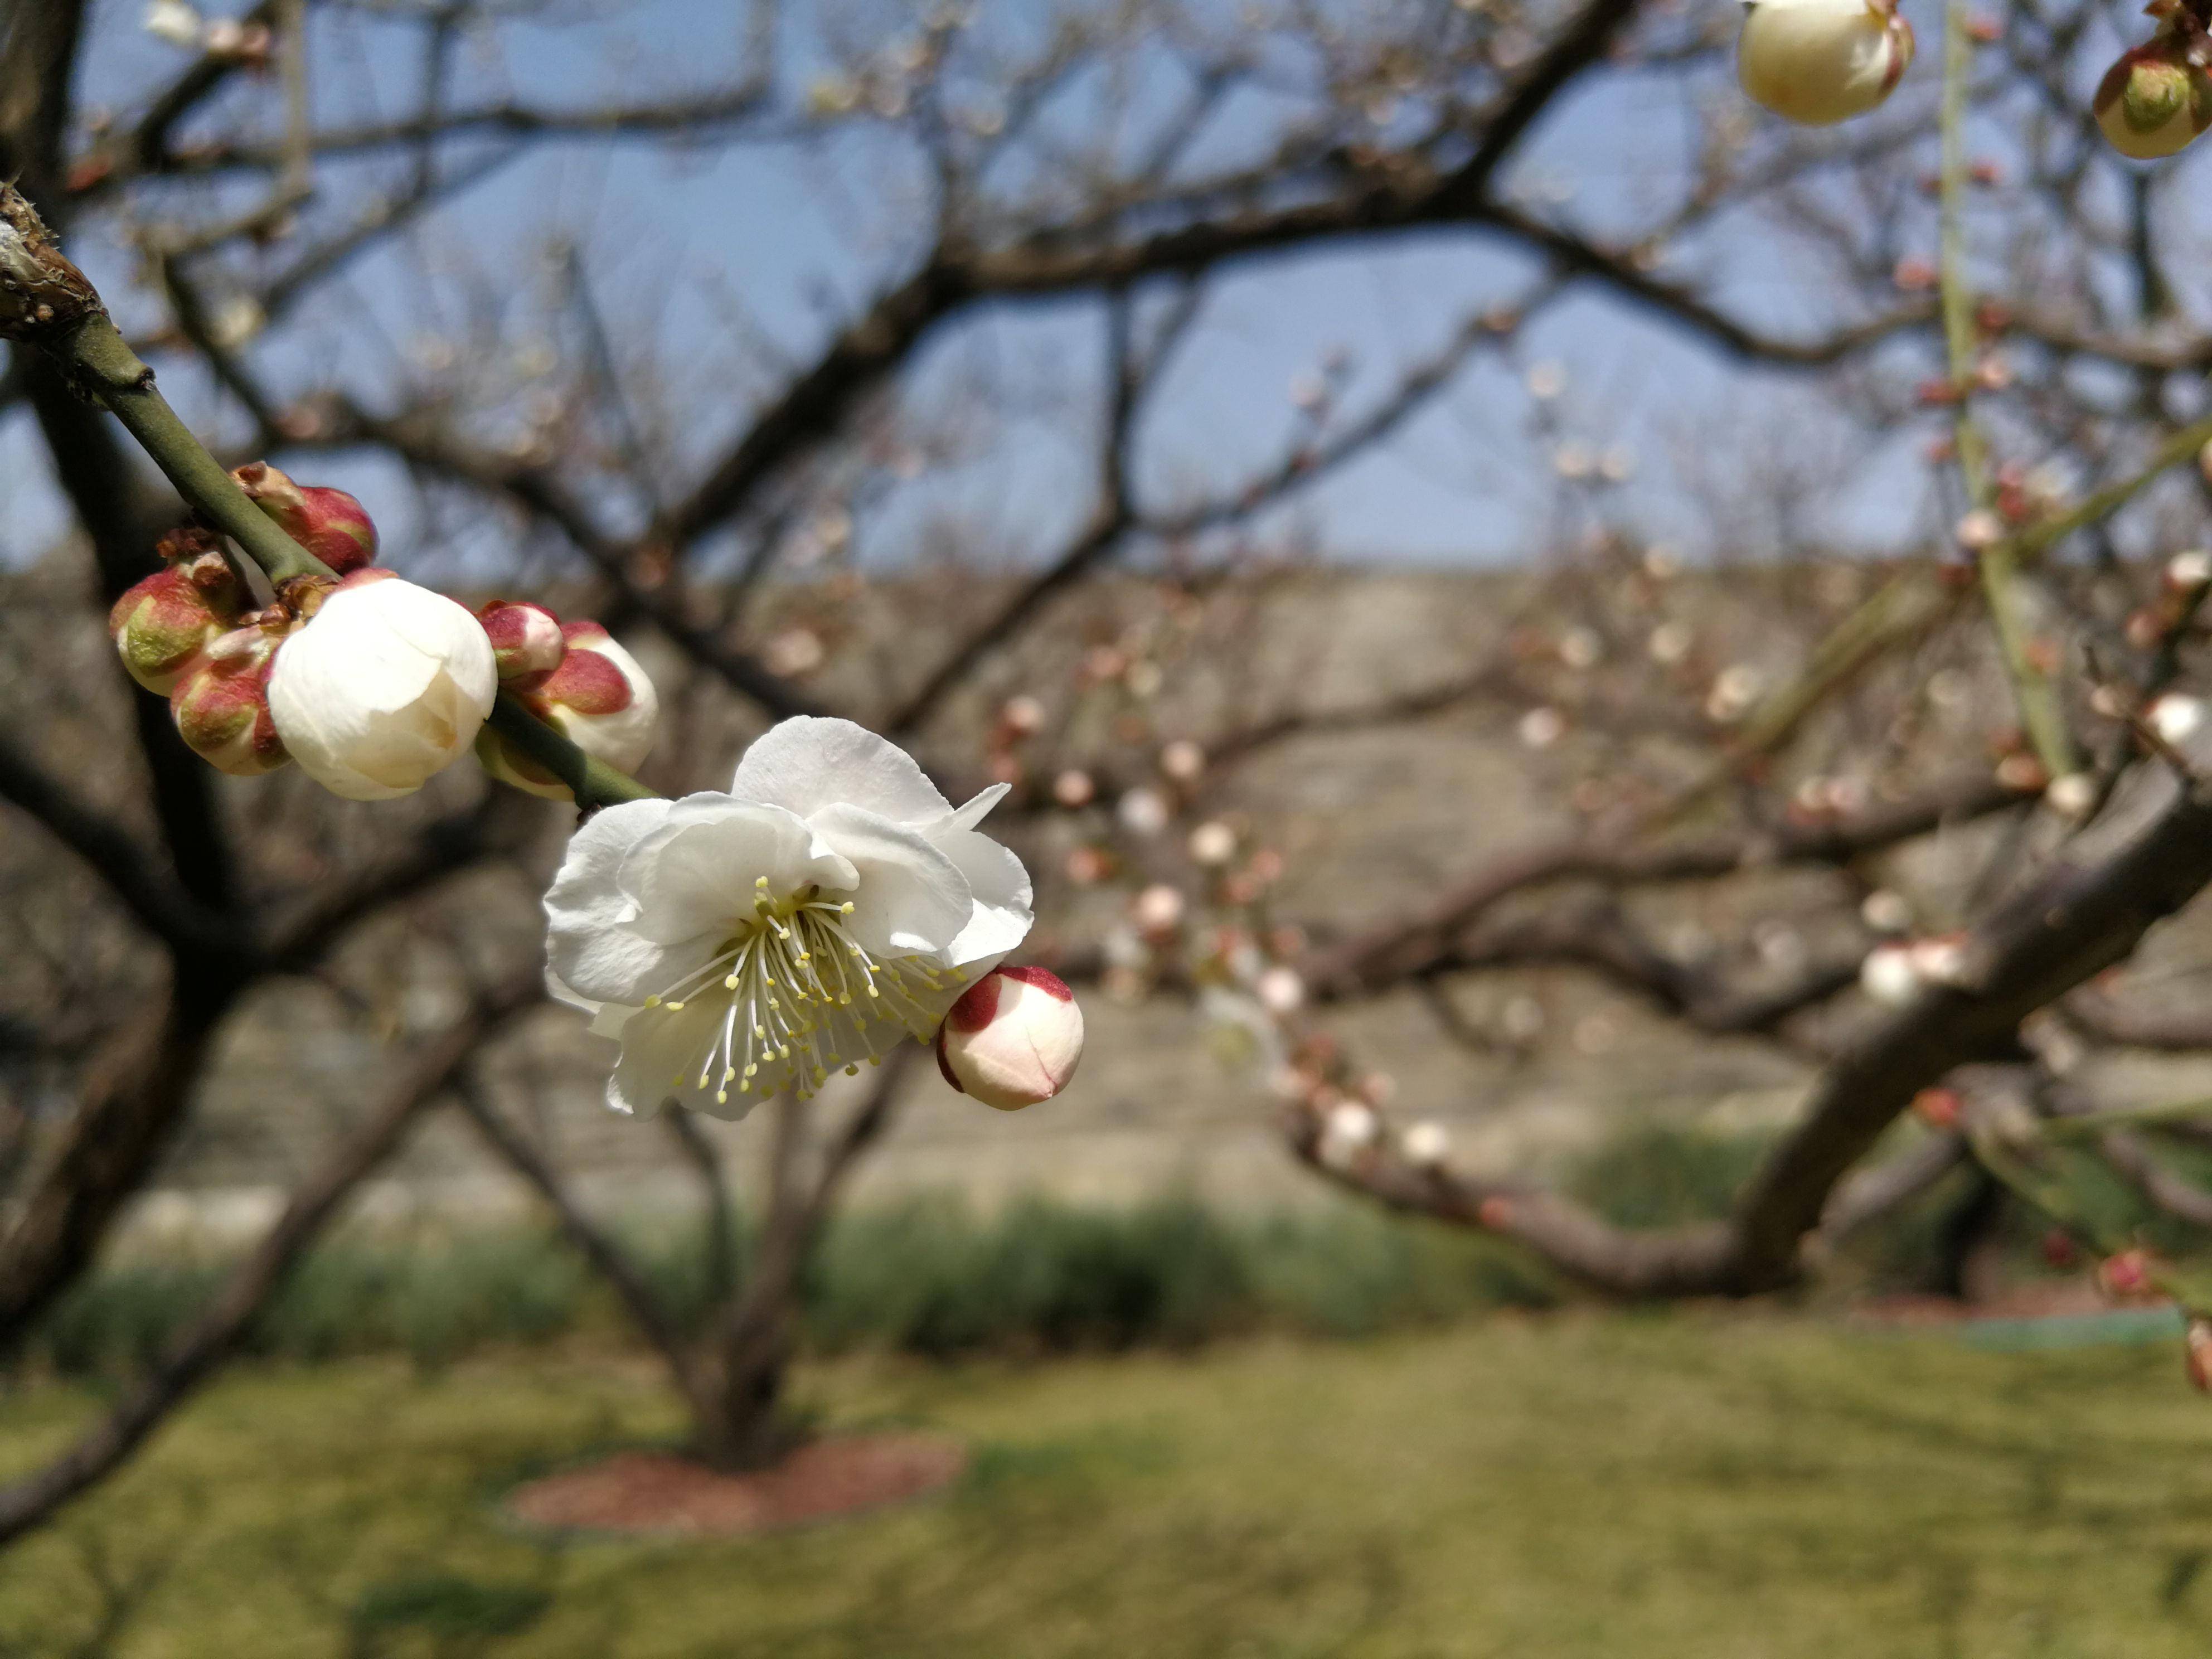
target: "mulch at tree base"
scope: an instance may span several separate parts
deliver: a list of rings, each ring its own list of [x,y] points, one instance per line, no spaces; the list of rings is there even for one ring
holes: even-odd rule
[[[514,1517],[533,1527],[635,1535],[733,1536],[823,1521],[917,1498],[948,1486],[966,1467],[966,1449],[953,1441],[921,1434],[886,1433],[830,1438],[805,1443],[774,1468],[744,1474],[724,1474],[669,1453],[628,1451],[526,1483],[510,1492],[505,1505]]]

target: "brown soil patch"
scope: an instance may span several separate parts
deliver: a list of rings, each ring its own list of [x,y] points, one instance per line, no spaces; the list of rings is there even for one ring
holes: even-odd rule
[[[965,1468],[966,1450],[950,1440],[917,1434],[883,1434],[830,1438],[805,1443],[772,1468],[736,1474],[720,1473],[671,1454],[633,1450],[526,1483],[510,1493],[506,1506],[514,1516],[533,1526],[640,1535],[738,1536],[834,1518],[917,1498],[947,1486]]]

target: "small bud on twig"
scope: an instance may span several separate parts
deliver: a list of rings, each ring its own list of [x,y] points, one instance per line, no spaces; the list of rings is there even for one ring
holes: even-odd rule
[[[62,332],[102,309],[94,288],[62,252],[29,201],[10,184],[0,185],[0,338],[32,343]]]
[[[372,564],[378,547],[378,532],[359,500],[344,490],[325,486],[301,486],[281,471],[261,460],[239,466],[231,475],[249,498],[293,539],[341,577]]]

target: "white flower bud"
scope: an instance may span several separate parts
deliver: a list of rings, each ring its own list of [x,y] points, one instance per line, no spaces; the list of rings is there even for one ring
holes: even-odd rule
[[[1279,965],[1267,969],[1260,975],[1255,991],[1263,1007],[1275,1015],[1285,1015],[1296,1011],[1304,1001],[1305,989],[1302,977],[1291,967]]]
[[[1218,820],[1211,820],[1196,827],[1188,837],[1188,850],[1194,862],[1206,866],[1226,866],[1235,856],[1237,844],[1237,833],[1230,825]]]
[[[1891,94],[1911,60],[1915,43],[1911,27],[1885,0],[1752,0],[1738,43],[1739,80],[1746,94],[1766,108],[1801,125],[1828,125],[1873,109]]]
[[[2062,818],[2076,819],[2085,817],[2095,804],[2098,789],[2096,780],[2090,774],[2076,772],[2064,775],[2052,781],[2045,790],[2045,799],[2053,812]]]
[[[2158,697],[2145,713],[2149,727],[2161,741],[2172,746],[2182,745],[2196,733],[2203,724],[2204,705],[2201,699],[2184,694],[2170,693]]]
[[[1911,1002],[1922,988],[1921,975],[1914,963],[1912,946],[1904,944],[1887,944],[1876,946],[1863,960],[1861,970],[1861,988],[1872,1000],[1887,1007],[1902,1007]]]
[[[1328,1168],[1344,1170],[1354,1165],[1377,1139],[1381,1129],[1380,1119],[1370,1107],[1358,1102],[1344,1102],[1331,1108],[1326,1115],[1317,1151],[1321,1161]]]
[[[286,749],[309,775],[335,793],[353,799],[390,799],[412,793],[469,748],[495,702],[498,680],[492,647],[481,623],[456,602],[381,570],[369,569],[342,581],[278,650],[267,687],[270,710]]]
[[[1894,890],[1877,889],[1867,895],[1861,906],[1861,917],[1868,927],[1880,933],[1901,934],[1912,925],[1913,913],[1910,902]]]
[[[1040,967],[1019,966],[996,968],[955,1002],[939,1032],[936,1047],[941,1073],[952,1087],[1000,1111],[1015,1111],[1052,1097],[1066,1086],[1077,1067],[1084,1046],[1084,1018],[1069,988],[1055,975]]]
[[[1431,1121],[1421,1121],[1412,1125],[1403,1135],[1401,1150],[1407,1161],[1418,1168],[1431,1169],[1439,1167],[1446,1161],[1449,1152],[1449,1134],[1443,1126]]]

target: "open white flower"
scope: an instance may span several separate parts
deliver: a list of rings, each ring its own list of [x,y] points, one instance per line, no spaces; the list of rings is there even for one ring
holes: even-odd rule
[[[457,602],[380,570],[368,568],[348,577],[327,593],[312,616],[279,647],[268,681],[268,706],[285,748],[308,775],[333,793],[352,799],[384,799],[410,793],[470,748],[495,702],[498,679],[492,647],[480,623]]]
[[[834,1071],[880,1057],[906,1036],[929,1042],[955,1000],[1028,933],[1032,889],[1019,860],[974,827],[1007,790],[998,784],[955,811],[907,754],[849,720],[799,717],[775,726],[744,756],[730,791],[619,804],[599,811],[577,831],[547,896],[550,966],[556,995],[593,1013],[592,1030],[622,1042],[606,1098],[617,1110],[647,1113],[672,1103],[734,1120],[757,1101],[790,1087],[807,1097]]]

